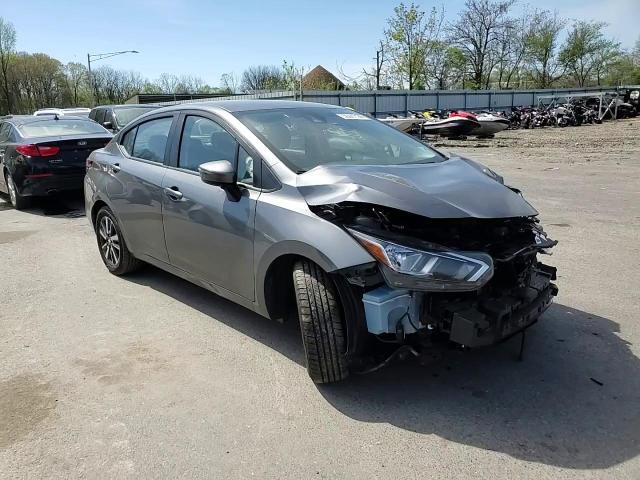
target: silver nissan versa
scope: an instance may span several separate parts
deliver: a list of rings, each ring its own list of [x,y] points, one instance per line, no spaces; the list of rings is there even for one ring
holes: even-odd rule
[[[87,215],[95,229],[99,251],[108,270],[117,275],[129,273],[146,261],[270,318],[299,320],[309,375],[317,383],[341,381],[352,371],[368,371],[384,364],[398,352],[418,354],[440,343],[479,347],[493,344],[525,330],[535,322],[556,295],[555,269],[538,262],[536,257],[555,245],[538,224],[537,213],[517,189],[505,185],[498,174],[469,159],[445,155],[379,121],[345,108],[301,102],[273,101],[224,101],[173,106],[155,110],[132,121],[104,148],[93,152],[86,162],[85,193]],[[375,356],[376,344],[384,345],[384,356]]]

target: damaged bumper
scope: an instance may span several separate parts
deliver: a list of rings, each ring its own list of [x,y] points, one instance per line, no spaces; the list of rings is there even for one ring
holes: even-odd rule
[[[554,296],[558,294],[558,288],[552,282],[556,277],[556,269],[539,263],[530,272],[528,285],[503,291],[499,296],[484,296],[480,293],[476,298],[459,299],[455,302],[445,298],[433,298],[427,314],[428,318],[436,322],[435,328],[447,335],[450,341],[469,347],[480,347],[495,344],[531,326],[550,305]]]

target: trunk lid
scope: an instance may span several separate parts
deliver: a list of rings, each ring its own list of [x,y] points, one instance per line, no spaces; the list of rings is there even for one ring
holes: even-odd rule
[[[41,147],[58,147],[59,151],[57,154],[44,157],[38,157],[38,163],[42,163],[46,162],[53,172],[61,174],[64,173],[77,173],[84,172],[86,159],[92,151],[102,148],[111,140],[112,136],[103,134],[89,135],[85,134],[81,136],[70,136],[50,137],[35,139],[31,142]]]

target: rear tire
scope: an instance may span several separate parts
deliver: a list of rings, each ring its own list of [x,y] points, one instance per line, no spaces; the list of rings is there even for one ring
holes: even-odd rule
[[[10,173],[6,171],[5,176],[5,181],[9,194],[9,198],[12,205],[16,210],[22,210],[27,208],[30,204],[30,198],[23,196],[19,193]]]
[[[104,264],[111,273],[118,276],[127,274],[136,270],[141,267],[141,262],[133,256],[128,249],[124,238],[115,217],[109,208],[102,207],[96,216],[95,229],[100,254]]]
[[[337,290],[331,278],[316,264],[307,260],[300,260],[295,263],[293,269],[293,277],[298,313],[309,375],[315,383],[333,383],[344,379],[349,375],[346,357],[346,330],[344,326]]]

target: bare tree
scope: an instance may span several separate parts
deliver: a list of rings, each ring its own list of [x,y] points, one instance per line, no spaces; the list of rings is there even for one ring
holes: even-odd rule
[[[225,73],[221,76],[220,83],[223,89],[227,90],[231,94],[237,93],[239,88],[240,82],[236,74],[232,72],[228,72],[230,73]]]
[[[9,70],[12,59],[15,52],[16,34],[15,29],[11,23],[6,21],[0,16],[0,73],[2,76],[2,85],[3,95],[5,99],[6,108],[7,112],[12,112],[12,97],[10,85],[10,74]]]
[[[495,1],[487,0],[466,0],[465,7],[459,14],[458,21],[449,26],[450,39],[463,51],[471,71],[474,88],[489,88],[491,74],[499,58],[495,53],[505,28],[509,25],[510,20],[508,14],[516,0]]]
[[[180,79],[175,75],[167,73],[162,73],[156,82],[156,83],[161,89],[162,93],[169,94],[173,94],[177,93],[177,90],[180,83]]]
[[[73,106],[78,106],[81,91],[88,77],[87,69],[83,64],[75,62],[69,62],[64,68]]]
[[[285,84],[284,73],[280,67],[276,66],[259,65],[257,66],[250,66],[242,73],[241,89],[244,91],[249,91],[272,90],[282,88],[286,88]]]
[[[526,12],[522,17],[506,20],[502,28],[498,33],[498,39],[491,55],[495,59],[496,77],[496,82],[499,88],[510,88],[515,77],[519,77],[519,73],[524,62],[526,51],[526,36],[522,34],[524,33],[530,24],[531,20]]]

